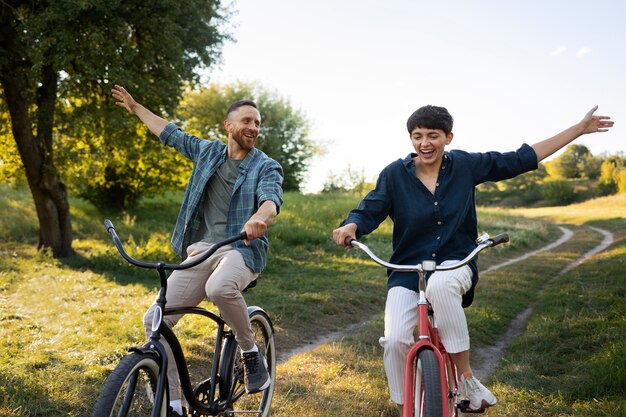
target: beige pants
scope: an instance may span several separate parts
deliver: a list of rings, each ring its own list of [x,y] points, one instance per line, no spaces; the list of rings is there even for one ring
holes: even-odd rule
[[[419,298],[419,293],[403,287],[393,287],[388,292],[385,310],[385,326],[384,335],[379,341],[384,350],[384,364],[388,382],[391,399],[398,404],[403,404],[405,358],[410,347],[414,342],[413,332],[417,324],[418,316],[417,310]],[[472,283],[471,279],[472,273],[468,265],[457,270],[437,272],[430,277],[427,285],[426,296],[432,305],[442,342],[447,352],[455,353],[470,350],[469,335],[466,318],[462,306],[462,297],[471,287]]]
[[[166,308],[197,306],[206,296],[218,308],[220,313],[228,325],[233,331],[240,347],[244,350],[252,349],[255,345],[254,338],[247,311],[247,306],[241,292],[259,276],[246,266],[242,255],[230,245],[221,248],[208,259],[199,265],[190,269],[175,271],[169,276],[166,297],[167,301]],[[161,339],[168,353],[168,377],[171,400],[181,399],[182,395],[178,373],[171,349],[165,340]],[[213,245],[199,241],[187,248],[188,257],[184,262],[188,262],[205,253]],[[151,335],[152,320],[154,313],[155,303],[147,311],[143,319],[147,337]],[[164,321],[169,327],[173,327],[183,315],[169,315],[164,317]]]

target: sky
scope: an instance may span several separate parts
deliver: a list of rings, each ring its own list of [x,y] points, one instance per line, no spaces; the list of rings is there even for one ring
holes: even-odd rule
[[[231,4],[236,13],[226,25],[235,41],[225,43],[221,63],[208,73],[208,81],[226,83],[237,81],[256,82],[286,99],[312,123],[309,139],[326,151],[312,160],[304,192],[318,192],[331,174],[342,175],[349,169],[362,174],[371,182],[386,165],[413,151],[405,121],[416,108],[429,104],[446,107],[454,118],[454,138],[449,148],[471,151],[508,151],[517,149],[524,142],[531,144],[549,137],[576,123],[595,105],[600,105],[596,114],[609,115],[616,122],[611,132],[583,136],[574,142],[588,147],[593,154],[624,152],[626,146],[626,3],[621,0],[604,1],[554,0],[496,1],[408,0],[235,0]]]

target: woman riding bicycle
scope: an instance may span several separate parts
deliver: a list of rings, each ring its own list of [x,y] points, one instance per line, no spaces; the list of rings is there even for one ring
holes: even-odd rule
[[[177,126],[156,115],[134,100],[122,86],[115,86],[112,92],[117,104],[138,117],[165,145],[170,146],[192,161],[194,165],[172,238],[172,247],[184,259],[193,259],[207,252],[214,243],[246,231],[247,237],[243,244],[238,243],[221,248],[197,267],[173,272],[168,280],[167,295],[167,307],[197,306],[206,296],[215,304],[226,322],[233,331],[243,353],[246,391],[253,393],[266,389],[271,384],[265,361],[255,343],[246,304],[241,292],[256,279],[266,264],[268,244],[266,233],[268,226],[277,214],[282,203],[282,189],[283,173],[280,164],[254,147],[259,135],[261,117],[254,102],[246,100],[235,102],[229,108],[224,125],[228,135],[226,144],[219,140],[203,140],[184,132]],[[165,343],[169,358],[167,375],[169,383],[171,415],[180,416],[185,414],[177,369],[170,347]],[[144,326],[149,337],[155,308],[153,304],[144,317]],[[169,315],[164,319],[171,328],[181,317]]]
[[[430,105],[419,108],[408,118],[407,127],[415,152],[388,165],[380,174],[375,186],[333,233],[333,239],[339,245],[347,249],[351,247],[347,242],[374,231],[388,216],[393,220],[393,252],[390,263],[409,265],[432,259],[438,264],[462,259],[476,247],[477,221],[475,202],[475,186],[484,182],[505,180],[537,168],[539,162],[565,146],[583,134],[607,131],[614,123],[605,116],[593,116],[597,106],[590,110],[580,122],[550,138],[530,146],[525,143],[515,152],[470,153],[458,150],[445,151],[453,138],[453,118],[445,108]],[[436,314],[443,345],[452,358],[461,376],[460,397],[469,399],[469,408],[475,410],[495,405],[497,401],[494,395],[473,376],[470,364],[470,338],[463,308],[471,305],[478,276],[477,264],[475,260],[469,265],[453,271],[436,272],[429,278],[426,295]],[[384,349],[384,362],[391,398],[402,410],[405,360],[408,349],[413,343],[413,332],[417,322],[418,286],[414,272],[388,271],[388,292],[385,310],[385,330],[380,342]]]

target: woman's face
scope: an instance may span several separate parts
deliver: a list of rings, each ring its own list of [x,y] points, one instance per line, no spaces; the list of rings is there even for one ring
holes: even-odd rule
[[[449,144],[453,137],[452,132],[446,134],[442,129],[432,129],[416,127],[411,133],[410,137],[414,148],[421,163],[426,165],[439,163],[443,158],[445,146]]]

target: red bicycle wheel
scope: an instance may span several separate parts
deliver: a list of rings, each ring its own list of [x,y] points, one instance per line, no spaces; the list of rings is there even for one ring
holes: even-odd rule
[[[415,417],[443,417],[443,399],[441,389],[439,365],[434,352],[429,349],[424,349],[418,353],[416,364],[414,385],[415,389]]]

